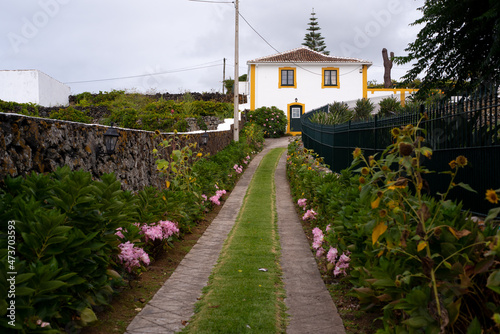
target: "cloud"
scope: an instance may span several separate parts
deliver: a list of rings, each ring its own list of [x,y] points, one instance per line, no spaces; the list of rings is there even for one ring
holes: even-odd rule
[[[0,5],[0,59],[3,69],[38,69],[63,82],[96,81],[69,84],[74,92],[133,88],[144,91],[153,89],[175,92],[182,90],[201,91],[222,90],[223,57],[227,59],[226,77],[234,77],[234,7],[232,3],[213,4],[179,0],[150,0],[142,2],[128,0],[86,1],[66,0],[4,1]],[[247,72],[246,62],[255,58],[273,54],[277,51],[286,51],[302,45],[313,6],[326,44],[332,55],[358,57],[372,61],[374,65],[369,71],[369,79],[376,78],[381,81],[380,69],[382,64],[381,51],[383,47],[402,55],[407,44],[414,40],[419,28],[407,26],[420,16],[416,10],[424,1],[390,0],[368,1],[360,0],[340,1],[314,0],[306,2],[302,0],[241,0],[240,13],[250,23],[251,27],[240,16],[240,75]],[[139,76],[135,78],[100,81],[106,79]],[[394,74],[405,73],[394,66]],[[153,74],[177,70],[173,73]],[[254,28],[266,41],[257,35]]]

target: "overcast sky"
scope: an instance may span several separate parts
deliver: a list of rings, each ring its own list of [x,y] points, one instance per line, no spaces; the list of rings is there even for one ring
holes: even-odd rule
[[[223,59],[226,58],[226,78],[234,76],[234,27],[235,8],[233,3],[221,0],[211,3],[181,0],[0,0],[0,70],[37,69],[70,86],[73,93],[108,91],[115,89],[134,90],[140,92],[168,92],[173,93],[222,91]],[[239,67],[240,75],[248,72],[246,61],[300,47],[304,40],[313,7],[330,55],[360,58],[374,62],[368,71],[368,79],[383,83],[383,64],[381,51],[384,47],[398,55],[403,55],[407,45],[414,40],[421,26],[410,27],[410,23],[421,17],[421,12],[416,9],[424,4],[424,0],[240,0]],[[392,79],[399,79],[409,68],[393,65]],[[254,28],[265,40],[259,37]]]

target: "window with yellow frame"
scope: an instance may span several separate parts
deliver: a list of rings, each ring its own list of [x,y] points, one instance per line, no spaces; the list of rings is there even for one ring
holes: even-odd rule
[[[339,88],[339,68],[328,67],[322,69],[322,88]]]
[[[279,83],[279,88],[296,88],[297,84],[296,75],[296,68],[289,67],[285,67],[283,68],[279,68],[279,76],[280,74]]]

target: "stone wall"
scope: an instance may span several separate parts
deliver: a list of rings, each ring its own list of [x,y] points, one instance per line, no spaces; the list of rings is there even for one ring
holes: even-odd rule
[[[73,170],[84,170],[92,173],[93,177],[98,178],[104,173],[115,172],[126,190],[140,190],[147,186],[163,187],[164,181],[156,170],[155,157],[152,152],[156,147],[165,158],[171,152],[172,147],[163,149],[159,148],[159,143],[164,139],[176,136],[175,144],[182,147],[189,143],[201,141],[201,133],[177,134],[162,134],[158,136],[154,132],[117,128],[120,135],[114,155],[95,155],[98,148],[105,150],[103,141],[107,126],[87,124],[24,116],[16,114],[0,113],[0,183],[7,175],[14,176],[25,175],[33,172],[42,173],[54,171],[57,167],[67,165]],[[233,131],[210,131],[208,145],[202,147],[203,151],[212,155],[226,147],[233,140]]]

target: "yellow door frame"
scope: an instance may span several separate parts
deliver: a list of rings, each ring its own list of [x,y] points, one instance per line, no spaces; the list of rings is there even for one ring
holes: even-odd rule
[[[291,127],[290,125],[291,119],[290,110],[292,106],[301,106],[302,108],[301,116],[305,111],[305,104],[295,102],[287,105],[287,111],[286,109],[288,123],[287,124],[287,134],[296,135],[301,135],[301,132],[297,131],[291,131]]]

